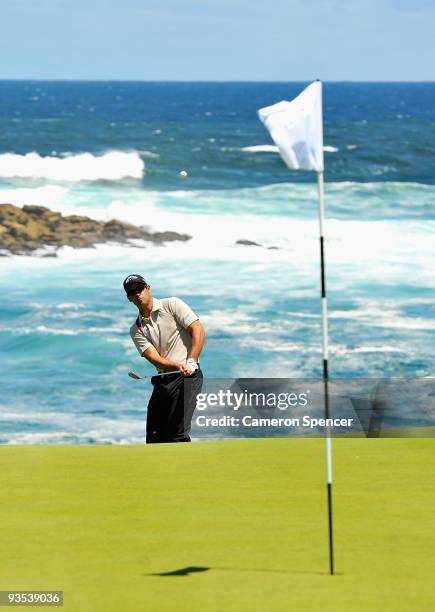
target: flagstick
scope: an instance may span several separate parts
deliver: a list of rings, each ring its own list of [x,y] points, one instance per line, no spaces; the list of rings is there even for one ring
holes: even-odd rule
[[[324,243],[323,160],[322,82],[318,80],[306,88],[291,102],[284,100],[278,103],[258,110],[259,118],[265,125],[278,148],[282,158],[290,169],[316,170],[318,179],[320,242],[321,266],[321,299],[323,350],[323,370],[325,413],[327,419],[330,413],[328,387],[328,351],[327,308],[325,274]],[[332,466],[331,433],[330,427],[326,427],[325,436],[327,489],[328,495],[328,511],[330,574],[334,575],[333,550],[332,493]],[[305,143],[306,149],[301,150],[299,146],[301,142]],[[310,115],[310,122],[306,121]]]
[[[317,172],[318,184],[319,210],[320,242],[321,272],[321,296],[322,318],[323,367],[324,395],[325,407],[325,419],[329,418],[328,369],[328,338],[327,315],[327,307],[325,266],[324,245],[324,196],[323,171]],[[330,570],[330,574],[334,575],[333,540],[332,507],[332,459],[330,429],[331,428],[327,427],[325,441],[328,506],[329,551]]]

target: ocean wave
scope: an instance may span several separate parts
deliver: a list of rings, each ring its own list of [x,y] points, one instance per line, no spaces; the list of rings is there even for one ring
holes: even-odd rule
[[[115,418],[108,411],[102,410],[97,413],[79,412],[81,418],[77,418],[78,414],[72,414],[66,410],[48,411],[44,413],[34,411],[24,407],[17,406],[15,407],[7,407],[8,419],[3,419],[14,425],[11,431],[4,431],[0,437],[0,444],[99,444],[137,444],[144,443],[145,433],[144,412],[137,412],[136,417],[128,416],[124,413],[117,413]]]
[[[41,156],[37,153],[33,152],[22,155],[7,153],[0,155],[0,177],[7,178],[21,178],[44,179],[71,182],[108,180],[106,181],[116,181],[128,178],[142,179],[144,171],[144,162],[136,152],[128,152],[112,151],[99,156],[88,153],[73,155],[67,157]]]
[[[316,185],[283,183],[261,187],[218,191],[195,190],[166,192],[144,191],[138,188],[125,188],[82,186],[68,189],[58,186],[36,189],[0,190],[0,201],[33,202],[46,205],[64,214],[78,214],[104,221],[114,218],[137,225],[147,225],[151,231],[174,231],[192,236],[190,241],[167,243],[164,248],[141,241],[130,245],[98,244],[96,248],[82,249],[64,247],[57,252],[58,258],[17,257],[3,258],[3,266],[10,276],[24,263],[40,270],[57,270],[69,262],[103,262],[105,257],[112,262],[119,260],[119,266],[133,269],[146,258],[160,263],[168,259],[185,262],[191,259],[243,262],[261,262],[289,266],[288,262],[302,275],[318,268],[318,230]],[[346,276],[346,270],[356,270],[367,278],[405,281],[412,276],[414,282],[432,286],[431,271],[433,267],[433,203],[435,199],[435,186],[411,183],[347,183],[326,183],[325,196],[327,215],[325,226],[328,264],[341,266],[334,272],[341,283]],[[237,245],[238,240],[248,240],[261,244],[263,248]]]
[[[125,188],[105,185],[76,185],[72,186],[50,185],[30,188],[26,187],[0,187],[0,202],[7,202],[20,206],[27,204],[43,205],[63,214],[86,215],[98,220],[106,221],[114,218],[135,224],[154,224],[154,219],[162,215],[175,217],[181,212],[190,223],[193,217],[201,214],[240,217],[246,214],[301,218],[317,218],[317,184],[293,183],[286,182],[247,188],[221,190],[181,189],[170,191],[145,191],[138,186]],[[386,182],[367,183],[346,181],[325,183],[325,200],[327,217],[340,217],[370,220],[413,218],[434,219],[435,186],[422,183]]]
[[[121,334],[125,333],[125,327],[118,325],[95,327],[97,326],[83,327],[74,329],[68,328],[50,327],[46,325],[39,325],[35,326],[22,326],[15,329],[7,326],[0,326],[0,332],[7,333],[16,336],[32,336],[36,335],[59,336],[76,336],[92,334],[103,336],[107,334]]]
[[[193,216],[158,211],[152,217],[154,230],[173,230],[191,235],[192,239],[186,242],[167,243],[165,247],[148,243],[127,246],[108,243],[97,244],[95,248],[77,249],[66,247],[59,248],[56,259],[35,257],[11,256],[3,259],[3,266],[10,276],[25,263],[37,270],[61,270],[62,266],[72,262],[98,267],[108,261],[123,270],[143,265],[144,257],[158,265],[166,266],[168,260],[187,263],[193,260],[229,262],[290,266],[297,278],[313,273],[318,268],[318,220],[299,220],[286,218],[249,215],[232,218],[228,216],[197,215]],[[405,223],[398,221],[346,221],[331,219],[326,223],[326,244],[328,265],[335,267],[334,276],[339,284],[345,282],[349,269],[354,274],[363,274],[365,280],[374,279],[391,282],[407,282],[412,275],[413,283],[433,286],[433,241],[434,221],[414,221]],[[245,239],[261,244],[264,248],[236,245],[236,240]]]
[[[127,435],[116,437],[107,433],[101,433],[98,431],[94,431],[82,433],[77,433],[73,431],[39,432],[24,433],[20,432],[5,435],[0,439],[0,443],[11,445],[59,444],[100,444],[119,445],[142,444],[145,442],[145,434],[140,435],[139,431],[144,428],[140,421],[138,420],[137,432]]]

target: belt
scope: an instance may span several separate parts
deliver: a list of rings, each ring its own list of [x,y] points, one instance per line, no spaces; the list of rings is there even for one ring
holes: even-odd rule
[[[181,375],[181,372],[175,372],[177,373],[165,374],[161,374],[158,376],[158,380],[164,380],[171,379],[177,377]]]

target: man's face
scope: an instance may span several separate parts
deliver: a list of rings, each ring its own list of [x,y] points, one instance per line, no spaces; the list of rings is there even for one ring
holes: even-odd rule
[[[142,306],[146,306],[149,302],[150,298],[150,288],[149,286],[137,291],[131,295],[127,296],[129,301],[136,305],[138,308]]]

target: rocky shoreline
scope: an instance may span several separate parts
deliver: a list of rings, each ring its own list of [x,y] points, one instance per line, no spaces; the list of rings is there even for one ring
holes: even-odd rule
[[[84,216],[74,215],[65,216],[42,206],[25,205],[21,208],[11,204],[0,204],[0,249],[4,255],[10,254],[17,255],[29,255],[41,248],[52,247],[51,256],[55,256],[57,249],[67,245],[76,248],[90,248],[99,243],[109,242],[136,246],[133,241],[139,239],[156,245],[163,245],[167,242],[176,241],[190,241],[191,236],[170,231],[164,232],[150,232],[144,228],[121,222],[114,219],[107,222],[100,222]]]

